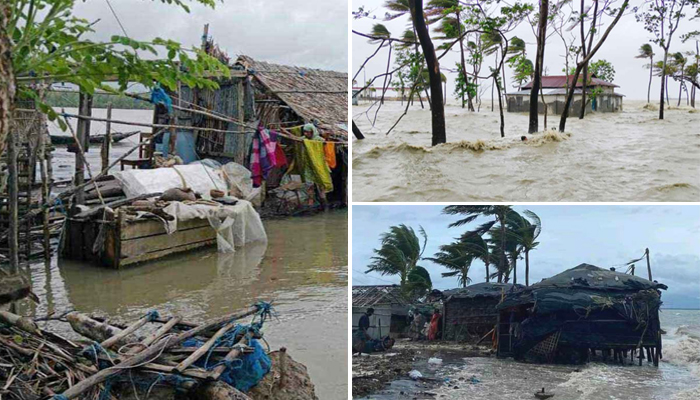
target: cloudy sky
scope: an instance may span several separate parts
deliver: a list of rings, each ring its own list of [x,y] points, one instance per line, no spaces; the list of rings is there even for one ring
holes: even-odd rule
[[[141,40],[147,40],[157,37],[173,39],[188,46],[200,46],[203,24],[210,23],[210,33],[222,49],[232,56],[243,54],[265,61],[347,72],[348,58],[348,28],[347,24],[348,0],[292,0],[225,0],[212,9],[193,3],[189,14],[176,6],[163,4],[158,0],[111,0],[112,5],[130,37]],[[122,33],[105,0],[76,1],[75,16],[93,21],[100,19],[96,27],[98,38],[106,39],[113,35]]]
[[[614,83],[621,87],[615,90],[625,95],[627,99],[646,100],[649,71],[643,67],[649,62],[635,58],[641,45],[648,42],[652,38],[650,33],[644,30],[643,24],[637,22],[634,15],[625,15],[614,28],[606,41],[592,60],[605,59],[612,63],[616,71]],[[361,6],[372,12],[376,19],[367,18],[352,21],[352,29],[368,34],[375,23],[384,23],[395,38],[399,37],[407,27],[408,15],[389,22],[382,21],[387,10],[382,7],[384,0],[354,0],[352,7],[355,11]],[[545,51],[545,65],[549,75],[563,75],[565,48],[559,36],[554,35],[548,39]],[[375,51],[376,45],[370,45],[366,39],[353,34],[352,75],[354,76],[364,60]],[[672,42],[671,52],[690,51],[695,52],[695,43],[690,41],[683,44],[679,39],[681,34],[697,29],[700,24],[697,20],[691,21],[686,19],[681,24]],[[506,37],[518,36],[526,42],[528,58],[532,60],[536,52],[536,41],[531,27],[525,21]],[[361,83],[386,70],[387,51],[380,52],[369,64],[367,72],[359,75],[357,81]],[[441,68],[454,68],[459,59],[459,50],[455,46],[453,53],[446,56],[440,61]],[[652,99],[659,99],[660,82],[656,79],[652,85]],[[679,86],[676,82],[671,82],[669,91],[671,97],[677,98]],[[448,95],[452,97],[454,73],[448,73]],[[494,64],[494,58],[485,58],[482,75],[488,74],[488,66]],[[506,67],[507,90],[513,91],[511,78],[513,73]],[[642,5],[642,0],[630,0],[630,7]],[[656,62],[663,53],[659,47],[655,45]],[[490,85],[484,97],[490,99]],[[608,27],[606,23],[600,34]],[[608,22],[613,18],[605,17]],[[538,4],[530,0],[523,1]],[[576,38],[577,46],[580,39]],[[616,4],[622,3],[618,0]]]
[[[536,282],[583,263],[587,263],[606,268],[624,263],[642,255],[647,246],[650,250],[653,279],[670,286],[662,296],[666,307],[685,308],[700,308],[700,206],[635,206],[619,205],[615,206],[514,206],[517,211],[529,209],[541,217],[543,227],[538,248],[530,253],[530,282]],[[449,243],[470,227],[486,221],[479,218],[469,226],[458,228],[447,228],[448,224],[456,220],[455,216],[441,215],[443,205],[417,206],[392,205],[360,206],[355,205],[352,214],[352,285],[388,284],[400,282],[397,277],[379,275],[375,273],[364,274],[373,250],[379,246],[379,236],[391,226],[403,223],[418,230],[420,224],[427,231],[428,243],[424,256],[432,256],[442,244]],[[447,270],[428,261],[422,261],[418,264],[429,270],[435,288],[446,289],[457,287],[457,278],[442,278],[441,273]],[[483,282],[484,266],[475,261],[470,275],[474,283]],[[646,276],[646,263],[637,263],[637,275]],[[519,277],[523,280],[524,262],[519,263]]]

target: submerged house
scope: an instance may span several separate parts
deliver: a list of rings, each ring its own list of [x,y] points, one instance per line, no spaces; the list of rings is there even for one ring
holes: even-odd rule
[[[665,285],[639,277],[601,268],[587,264],[583,264],[518,291],[508,294],[498,307],[498,356],[537,361],[573,363],[587,362],[590,358],[601,356],[605,359],[612,356],[614,360],[622,362],[629,352],[641,362],[645,348],[647,360],[657,365],[661,354],[661,335],[659,319],[660,289],[668,289]]]
[[[410,306],[410,302],[403,294],[399,285],[376,285],[372,286],[352,286],[352,326],[353,330],[357,329],[360,317],[365,313],[368,308],[374,308],[374,314],[370,318],[370,328],[368,332],[372,339],[378,339],[388,336],[394,338],[405,331],[407,323],[408,310]]]
[[[585,112],[595,111],[600,112],[616,112],[622,110],[623,101],[623,95],[615,92],[615,88],[619,86],[598,78],[593,74],[591,74],[586,85],[586,99]],[[542,94],[538,93],[538,113],[544,114],[543,97],[547,107],[548,114],[561,114],[565,105],[568,87],[573,79],[572,75],[563,75],[559,76],[541,76]],[[518,91],[506,94],[507,112],[528,112],[530,107],[530,96],[533,83],[532,81],[525,85]],[[584,86],[583,79],[579,77],[570,108],[570,115],[580,113],[582,98],[582,91]]]
[[[266,238],[258,215],[294,215],[302,212],[347,204],[347,73],[273,64],[242,56],[232,62],[209,40],[206,46],[207,52],[230,64],[230,77],[217,78],[219,89],[199,89],[180,84],[177,91],[154,90],[150,99],[155,105],[153,131],[141,134],[141,140],[146,142],[139,158],[128,164],[138,168],[118,172],[85,189],[85,203],[72,214],[61,244],[63,257],[92,261],[113,268],[120,268],[207,246],[217,245],[222,248],[220,226],[210,221],[231,217],[235,225],[226,225],[236,243],[232,247]],[[220,211],[188,209],[185,201],[155,197],[173,188],[192,190],[207,201],[213,200]],[[304,140],[302,128],[311,123],[317,132],[314,140]],[[217,212],[216,218],[206,218],[208,212]],[[103,200],[105,191],[111,196]]]
[[[505,295],[514,290],[514,285],[506,283],[484,282],[461,288],[442,291],[444,310],[443,316],[444,320],[443,337],[446,340],[465,341],[480,338],[495,328],[498,316],[497,306]],[[518,289],[522,285],[517,285]]]

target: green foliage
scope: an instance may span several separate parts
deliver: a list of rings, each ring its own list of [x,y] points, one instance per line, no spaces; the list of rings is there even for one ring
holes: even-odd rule
[[[420,266],[417,266],[409,272],[404,288],[404,292],[409,299],[418,299],[428,294],[432,289],[432,281],[429,272],[424,268]]]
[[[514,70],[513,82],[517,83],[517,87],[521,87],[523,83],[528,81],[533,78],[534,70],[534,66],[532,62],[523,55],[517,55],[510,58],[508,62],[508,66]]]
[[[76,0],[24,0],[13,2],[7,31],[12,40],[13,69],[17,79],[18,98],[35,100],[39,109],[47,114],[50,121],[57,118],[56,113],[39,99],[33,85],[38,78],[75,84],[84,92],[92,94],[97,88],[116,93],[124,92],[130,82],[139,82],[150,89],[158,84],[175,91],[178,80],[191,87],[204,88],[218,88],[217,83],[212,78],[229,76],[228,66],[196,49],[185,49],[175,41],[159,38],[146,42],[115,35],[107,42],[95,42],[84,37],[93,31],[94,23],[72,15]],[[182,0],[153,0],[178,6],[189,12],[189,6]],[[202,5],[212,7],[216,4],[215,0],[195,0]],[[108,80],[116,80],[116,87],[102,84]],[[140,56],[139,52],[149,57]]]
[[[615,70],[612,64],[605,59],[601,59],[596,61],[590,62],[588,67],[589,73],[594,74],[600,79],[609,82],[613,82],[615,75]]]
[[[467,77],[466,80],[462,68],[461,63],[455,63],[458,71],[457,75],[455,79],[455,89],[454,93],[457,100],[462,100],[465,96],[472,97],[476,96],[477,90],[477,86],[472,80]]]
[[[380,236],[381,244],[380,249],[374,249],[374,256],[370,259],[372,260],[365,273],[375,271],[383,275],[399,275],[401,280],[401,285],[404,286],[410,273],[416,268],[418,262],[421,258],[427,242],[427,236],[422,227],[418,230],[423,239],[422,247],[420,241],[413,228],[403,224],[396,226],[391,226],[388,232],[384,233]]]

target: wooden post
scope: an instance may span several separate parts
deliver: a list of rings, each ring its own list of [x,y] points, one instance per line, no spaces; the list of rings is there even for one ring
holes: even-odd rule
[[[19,269],[18,227],[18,178],[17,163],[16,140],[16,132],[12,130],[7,134],[7,139],[8,187],[9,235],[8,239],[9,253],[9,270],[10,274],[17,274]]]
[[[279,358],[280,364],[280,378],[278,383],[279,387],[280,388],[284,388],[286,386],[287,372],[286,373],[287,365],[287,356],[286,349],[287,348],[283,347],[280,350],[280,354]]]
[[[107,115],[106,130],[105,137],[102,143],[101,150],[101,170],[104,171],[109,165],[109,156],[110,148],[112,140],[111,129],[112,107],[112,103],[109,103],[107,107]]]
[[[77,123],[77,135],[78,141],[81,145],[84,152],[87,152],[89,147],[89,142],[90,120],[80,118]],[[83,155],[80,154],[80,149],[76,149],[75,164],[75,172],[74,185],[79,188],[84,182],[84,167]],[[84,116],[91,116],[92,106],[92,97],[81,92],[79,96],[79,115]],[[84,204],[84,192],[82,188],[75,191],[75,204]]]
[[[646,259],[648,270],[648,279],[653,282],[651,269],[650,265],[649,250],[648,247],[647,249],[646,247],[645,252]]]
[[[244,83],[247,78],[243,78],[238,80],[237,89],[237,109],[236,118],[241,122],[245,122],[245,96]],[[235,162],[245,166],[246,149],[244,145],[245,141],[245,135],[238,138],[239,141],[236,149],[236,153]],[[242,136],[247,128],[243,125],[238,124],[238,129]]]

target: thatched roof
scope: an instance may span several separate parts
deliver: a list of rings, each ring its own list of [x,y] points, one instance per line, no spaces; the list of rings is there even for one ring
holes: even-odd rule
[[[442,291],[443,297],[448,301],[451,299],[461,299],[483,297],[499,297],[503,294],[506,294],[513,289],[514,285],[509,283],[485,282],[476,284],[461,288]],[[522,285],[516,285],[516,289],[522,288]]]
[[[352,297],[353,307],[369,307],[381,305],[408,305],[411,303],[403,294],[399,285],[376,285],[372,286],[352,286]]]
[[[332,127],[340,123],[347,124],[348,96],[347,92],[348,74],[339,72],[275,64],[254,60],[250,57],[242,55],[238,58],[237,63],[243,65],[259,82],[283,101],[297,114],[305,120],[310,121],[317,119],[323,125]]]

